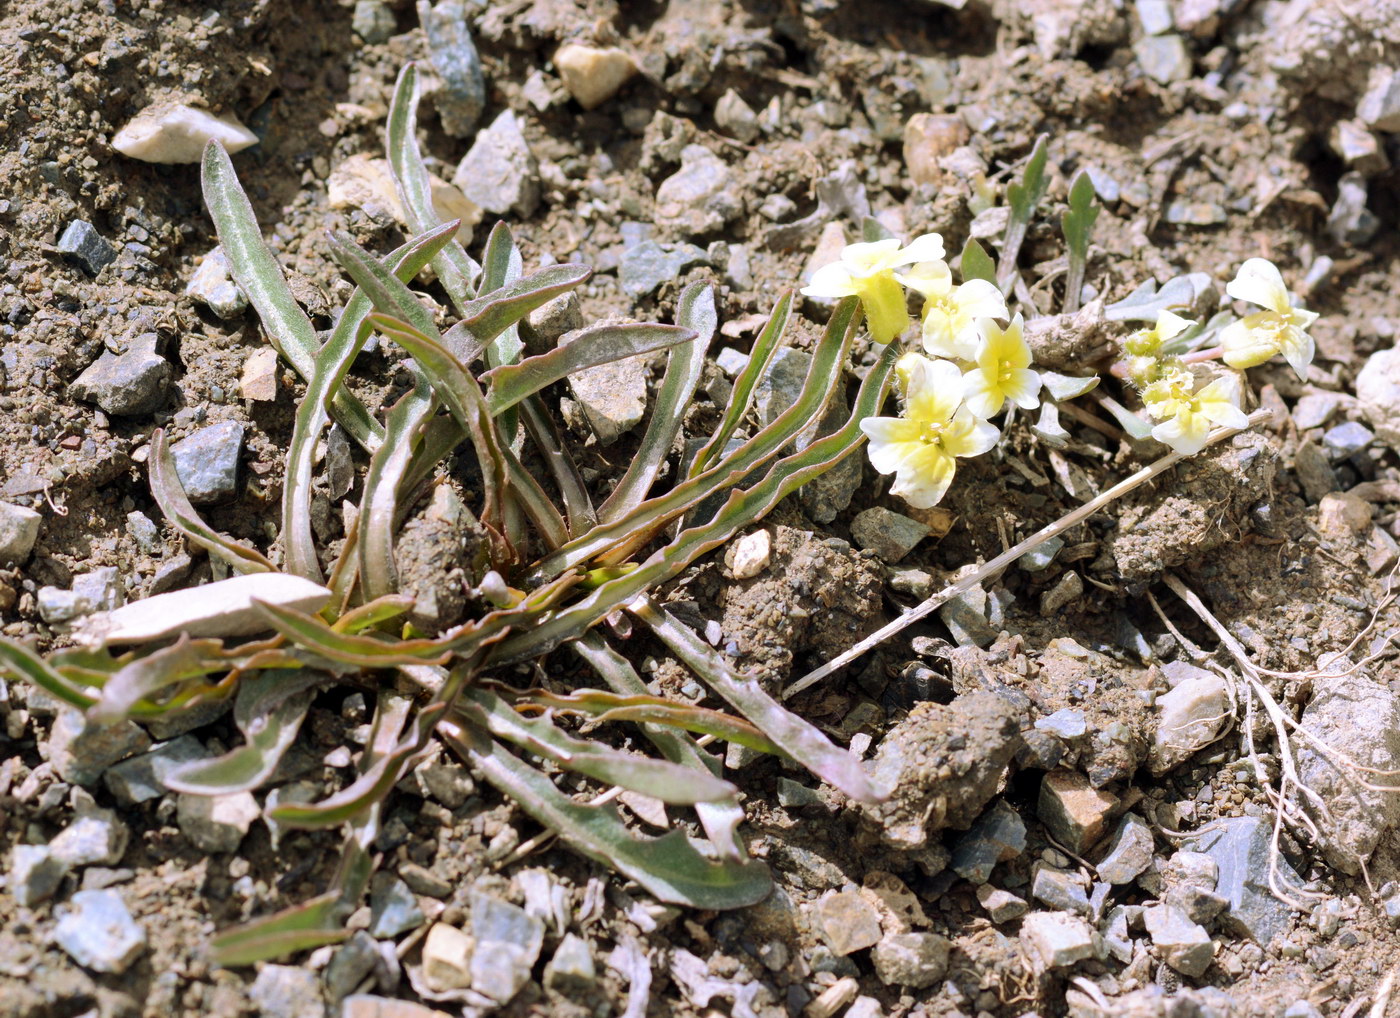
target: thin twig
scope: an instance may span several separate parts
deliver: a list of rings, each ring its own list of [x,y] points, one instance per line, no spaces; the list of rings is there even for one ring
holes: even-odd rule
[[[1187,457],[1173,451],[1004,552],[968,576],[937,593],[835,658],[788,686],[780,695],[786,700],[845,666],[915,622],[929,615],[946,602],[999,573],[1023,555],[1081,522],[1141,485],[1163,473]],[[1247,429],[1221,428],[1213,432],[1207,440],[1208,447]],[[1270,420],[1271,412],[1261,408],[1248,417],[1248,428],[1260,425]]]

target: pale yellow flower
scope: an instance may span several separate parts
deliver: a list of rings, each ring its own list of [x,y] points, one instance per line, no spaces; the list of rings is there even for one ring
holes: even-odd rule
[[[1194,377],[1188,369],[1176,368],[1169,371],[1142,392],[1145,409],[1160,422],[1153,429],[1152,436],[1177,452],[1190,455],[1202,449],[1213,426],[1245,428],[1249,419],[1239,406],[1241,395],[1238,375],[1231,374],[1223,376],[1196,390]]]
[[[1000,437],[996,427],[977,419],[962,403],[963,384],[961,370],[949,361],[932,361],[917,354],[906,354],[899,363],[899,374],[905,385],[904,411],[901,418],[866,418],[860,425],[869,440],[869,459],[879,473],[897,475],[891,490],[916,508],[929,508],[937,504],[947,492],[956,470],[956,458],[980,455],[994,446]]]
[[[1159,353],[1163,344],[1191,327],[1194,323],[1168,310],[1158,311],[1156,322],[1152,328],[1139,330],[1129,335],[1124,341],[1125,350],[1131,355],[1144,356],[1154,356]]]
[[[1270,262],[1260,257],[1244,261],[1235,279],[1226,288],[1230,297],[1259,305],[1267,310],[1252,314],[1222,330],[1221,343],[1224,348],[1223,360],[1231,367],[1241,369],[1261,364],[1280,353],[1301,378],[1305,378],[1315,350],[1314,341],[1305,331],[1318,317],[1317,313],[1292,307],[1289,295],[1279,270]]]
[[[1004,330],[989,319],[983,319],[980,324],[981,341],[975,355],[976,365],[964,374],[964,398],[969,411],[986,421],[1001,411],[1008,400],[1024,409],[1034,409],[1040,402],[1041,379],[1038,373],[1029,369],[1032,359],[1031,351],[1023,336],[1023,316],[1018,312]]]
[[[945,251],[939,234],[924,234],[902,248],[896,238],[848,245],[842,250],[839,260],[817,269],[809,285],[800,291],[807,296],[834,299],[850,296],[860,297],[871,338],[882,344],[890,342],[908,326],[909,320],[902,280],[896,269],[922,262],[941,260]]]
[[[1004,319],[1010,316],[1003,295],[993,283],[980,279],[972,279],[954,287],[951,272],[946,263],[938,261],[916,265],[904,277],[905,285],[922,293],[926,299],[922,312],[922,339],[924,348],[929,354],[969,361],[975,359],[980,340],[978,325],[979,319],[996,318]]]

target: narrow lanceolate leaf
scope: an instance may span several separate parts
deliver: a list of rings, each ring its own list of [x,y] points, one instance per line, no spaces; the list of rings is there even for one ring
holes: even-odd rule
[[[726,444],[734,433],[750,407],[753,395],[758,383],[764,376],[778,348],[790,317],[795,293],[789,288],[782,293],[766,325],[754,342],[748,361],[736,379],[730,402],[716,431],[698,452],[687,474],[693,478],[707,470],[722,454]]]
[[[565,442],[553,416],[538,397],[524,400],[520,405],[524,423],[537,448],[555,480],[560,492],[568,522],[568,533],[571,538],[597,525],[597,516],[583,479],[575,461],[567,452]]]
[[[737,674],[718,653],[648,597],[635,602],[629,607],[674,654],[726,701],[794,759],[805,766],[815,775],[858,801],[869,803],[882,801],[882,796],[871,781],[862,761],[852,753],[836,746],[816,727],[785,708],[765,692],[755,678]]]
[[[57,699],[74,707],[85,710],[96,702],[95,697],[76,687],[66,678],[23,645],[0,636],[0,672],[29,681]]]
[[[418,100],[418,71],[415,64],[409,63],[401,71],[391,104],[386,130],[386,154],[411,233],[425,233],[443,223],[432,201],[429,174],[423,161],[416,137],[416,119]],[[455,239],[434,256],[433,267],[459,314],[474,294],[474,282],[481,268]]]
[[[1011,182],[1007,188],[1007,201],[1010,212],[998,265],[997,283],[1004,293],[1009,293],[1016,272],[1018,255],[1032,217],[1044,195],[1048,183],[1044,173],[1048,152],[1047,147],[1048,135],[1041,135],[1037,139],[1019,182]]]
[[[340,616],[331,627],[337,632],[347,634],[357,634],[391,619],[397,618],[410,611],[415,603],[414,598],[406,595],[393,594],[377,598],[353,609]]]
[[[783,498],[831,468],[862,445],[865,439],[858,425],[867,417],[876,416],[885,398],[898,350],[890,343],[863,380],[850,417],[843,427],[773,465],[761,481],[747,489],[734,489],[714,519],[685,530],[627,574],[603,584],[581,600],[544,618],[535,626],[506,638],[492,656],[492,664],[511,663],[545,653],[606,617],[652,587],[679,573],[699,556],[724,544],[738,531],[762,518]]]
[[[311,380],[315,356],[320,347],[314,327],[293,296],[281,270],[261,234],[251,206],[238,181],[229,156],[219,144],[211,141],[206,147],[202,163],[203,194],[221,244],[232,266],[234,278],[245,292],[276,347],[303,379]],[[363,404],[349,393],[342,390],[335,395],[333,411],[337,421],[362,447],[373,450],[383,432]]]
[[[345,376],[373,328],[367,319],[373,304],[362,288],[358,288],[347,304],[332,335],[316,355],[306,392],[296,414],[293,434],[288,453],[283,492],[283,535],[287,571],[320,583],[322,575],[314,543],[310,514],[315,447],[327,420],[329,399],[340,389]],[[448,224],[399,248],[385,260],[385,269],[403,282],[413,279],[451,237],[456,224]]]
[[[570,645],[575,652],[620,695],[646,695],[647,687],[630,663],[599,636],[596,631],[588,631]],[[742,861],[748,857],[737,831],[745,815],[735,798],[727,801],[696,804],[695,810],[708,837],[721,858]],[[667,759],[684,765],[696,772],[719,776],[722,772],[719,760],[701,751],[689,738],[677,731],[659,725],[643,722],[640,729]]]
[[[759,862],[711,861],[700,854],[681,831],[673,831],[660,838],[633,838],[617,814],[607,808],[579,804],[558,790],[549,779],[471,725],[452,729],[444,724],[444,737],[465,760],[538,822],[556,833],[564,842],[582,854],[634,880],[661,901],[704,909],[736,909],[762,900],[772,889],[767,869]]]
[[[330,891],[289,909],[258,919],[218,935],[209,942],[215,963],[227,967],[252,965],[260,961],[279,959],[294,953],[344,941],[351,933],[344,923],[346,909],[341,906],[340,891]]]
[[[402,396],[390,409],[386,419],[385,441],[372,456],[365,478],[357,529],[361,590],[365,598],[378,599],[393,593],[398,587],[394,550],[394,541],[398,526],[399,490],[414,455],[416,433],[433,408],[431,388],[425,373],[420,373],[413,388]]]
[[[489,371],[482,377],[490,385],[485,397],[489,411],[496,415],[574,373],[592,367],[686,343],[695,338],[694,331],[682,327],[650,323],[598,324],[579,331],[568,344],[513,364],[502,365]]]
[[[897,237],[887,226],[879,220],[870,216],[864,216],[861,222],[861,238],[864,243],[876,242]]]
[[[552,761],[561,767],[625,789],[654,797],[670,804],[683,805],[732,799],[737,791],[730,783],[710,774],[702,774],[682,765],[613,749],[595,741],[575,738],[560,730],[546,717],[527,719],[493,692],[478,688],[465,690],[456,709],[473,723],[533,754]]]
[[[168,687],[229,666],[217,658],[223,647],[219,640],[191,640],[183,635],[176,643],[135,659],[120,669],[104,684],[97,702],[88,711],[89,720],[97,724],[113,724],[127,718],[138,703],[153,696]]]
[[[444,650],[440,642],[430,639],[394,640],[365,635],[357,635],[336,631],[315,616],[267,604],[258,604],[270,626],[296,644],[332,661],[366,668],[393,667],[402,664],[442,664],[452,655]]]
[[[703,371],[706,355],[717,324],[713,290],[706,283],[693,283],[682,292],[677,306],[677,325],[694,332],[694,338],[671,349],[646,432],[626,472],[598,512],[603,521],[613,520],[636,508],[644,499],[671,450]]]
[[[1067,267],[1065,296],[1061,312],[1072,313],[1079,310],[1088,255],[1090,234],[1100,209],[1094,204],[1095,192],[1094,186],[1087,172],[1082,169],[1071,182],[1069,194],[1069,210],[1063,214],[1061,221],[1067,249]]]
[[[1047,370],[1041,370],[1039,373],[1043,384],[1053,399],[1063,401],[1076,398],[1096,388],[1100,379],[1096,374],[1082,377],[1065,375]]]
[[[566,695],[533,689],[518,702],[516,707],[533,706],[560,713],[572,713],[591,718],[585,730],[606,722],[648,722],[702,734],[709,734],[765,753],[781,754],[781,750],[749,722],[724,712],[650,695],[623,695],[590,689],[577,689]]]
[[[503,285],[476,298],[463,310],[463,318],[450,331],[460,330],[474,336],[479,342],[488,343],[536,309],[552,299],[576,288],[590,277],[592,270],[585,265],[563,264],[546,267],[528,276]]]
[[[1136,440],[1145,440],[1151,436],[1153,426],[1141,416],[1133,412],[1105,393],[1099,393],[1095,397],[1102,407],[1109,411],[1128,435]]]
[[[996,266],[992,259],[976,239],[969,237],[961,254],[959,264],[961,277],[964,282],[974,279],[979,279],[996,284]]]
[[[158,428],[152,433],[148,458],[148,473],[151,492],[164,515],[183,536],[225,562],[238,573],[275,572],[273,564],[256,549],[221,535],[205,524],[193,507],[179,479],[173,457],[169,450],[163,429]]]
[[[286,750],[293,744],[315,693],[315,685],[325,678],[322,674],[303,671],[274,670],[241,679],[234,710],[235,722],[246,738],[245,744],[217,758],[194,761],[177,767],[164,778],[164,784],[173,791],[207,795],[218,795],[255,789],[271,777]]]
[[[483,269],[479,294],[488,294],[520,280],[523,274],[523,257],[507,224],[499,220],[490,231],[483,255]],[[524,349],[516,325],[514,321],[489,338],[485,349],[487,362],[491,368],[516,363]],[[467,309],[463,313],[463,319],[474,317],[474,313]]]

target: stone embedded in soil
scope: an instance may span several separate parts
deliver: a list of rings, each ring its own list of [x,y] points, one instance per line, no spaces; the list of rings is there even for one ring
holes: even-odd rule
[[[984,648],[990,646],[998,637],[999,631],[990,624],[987,615],[988,597],[981,585],[977,584],[970,589],[948,599],[938,610],[939,618],[948,629],[955,643],[960,647],[969,648],[973,647]]]
[[[353,10],[351,25],[353,31],[366,43],[372,45],[386,42],[397,30],[396,20],[392,10],[380,0],[357,0]]]
[[[211,754],[199,740],[189,735],[182,735],[176,739],[156,745],[150,751],[115,764],[103,773],[104,784],[119,804],[128,806],[135,805],[158,798],[167,791],[164,780],[168,774],[183,764],[208,758]]]
[[[1376,439],[1374,433],[1357,422],[1348,421],[1329,429],[1323,436],[1323,443],[1332,459],[1344,459],[1364,450]]]
[[[568,380],[571,391],[601,444],[610,445],[641,422],[645,414],[647,396],[648,356],[636,355],[622,360],[598,365],[571,374]]]
[[[119,256],[119,250],[99,233],[93,225],[84,220],[74,220],[69,223],[57,244],[58,252],[81,264],[94,277]]]
[[[325,1004],[319,978],[315,972],[301,966],[267,964],[263,966],[248,992],[249,998],[264,1016],[282,1018],[325,1018]]]
[[[1333,151],[1348,167],[1368,177],[1375,176],[1389,169],[1390,161],[1376,134],[1358,120],[1343,120],[1335,123],[1329,135],[1329,145]]]
[[[68,870],[91,865],[116,866],[126,851],[130,831],[113,810],[98,809],[84,792],[85,799],[71,823],[50,841],[49,850]]]
[[[1014,859],[1026,849],[1026,829],[1020,815],[1003,800],[998,800],[980,816],[954,846],[950,865],[957,874],[973,884],[983,885],[991,876],[996,864]]]
[[[206,427],[175,443],[170,449],[179,479],[191,502],[196,505],[211,504],[230,499],[237,494],[238,468],[244,437],[244,424],[228,421]]]
[[[1400,349],[1388,347],[1371,355],[1356,378],[1356,392],[1362,411],[1374,430],[1378,439],[1393,448],[1400,447]]]
[[[741,215],[743,207],[739,192],[734,186],[731,172],[723,160],[702,145],[687,145],[682,152],[680,170],[660,183],[656,193],[655,221],[660,228],[674,231],[683,236],[693,236],[716,232]]]
[[[254,821],[262,814],[251,793],[246,791],[216,796],[181,793],[177,800],[177,822],[182,833],[191,843],[205,852],[216,853],[228,853],[236,851]]]
[[[1041,903],[1057,911],[1076,913],[1088,918],[1091,910],[1084,879],[1081,875],[1039,864],[1036,868],[1031,890],[1032,897]]]
[[[1307,500],[1311,503],[1316,503],[1328,493],[1339,489],[1339,483],[1327,457],[1315,442],[1305,438],[1298,446],[1294,458],[1295,472]]]
[[[948,967],[950,944],[946,938],[937,934],[925,932],[904,932],[884,936],[872,949],[871,958],[876,974],[885,985],[922,989],[932,986],[944,978]]]
[[[1370,531],[1374,508],[1370,503],[1353,494],[1333,492],[1323,497],[1318,507],[1318,530],[1325,536],[1334,540],[1342,540],[1349,543]]]
[[[1065,740],[1072,740],[1083,736],[1088,730],[1087,720],[1083,711],[1071,708],[1062,708],[1038,720],[1033,724],[1037,730],[1049,733]]]
[[[376,941],[363,930],[355,930],[346,941],[337,948],[325,970],[324,981],[325,990],[330,999],[330,1003],[333,1008],[384,964]]]
[[[1107,818],[1117,805],[1117,798],[1106,791],[1092,787],[1087,777],[1077,771],[1061,770],[1047,773],[1042,780],[1037,809],[1038,816],[1054,838],[1072,852],[1082,855],[1101,839],[1105,831]]]
[[[556,347],[560,338],[568,332],[585,327],[586,323],[577,294],[571,291],[553,298],[527,315],[527,328],[523,330],[527,344],[533,352],[543,353]]]
[[[244,360],[239,385],[239,394],[242,398],[255,401],[272,402],[278,398],[279,357],[276,351],[269,346],[254,351]]]
[[[1360,873],[1383,838],[1400,824],[1400,792],[1379,791],[1365,786],[1388,784],[1383,775],[1400,771],[1400,697],[1361,669],[1349,675],[1338,674],[1352,665],[1340,655],[1326,665],[1324,673],[1313,680],[1313,696],[1301,715],[1300,724],[1312,738],[1294,741],[1300,783],[1323,800],[1320,805],[1309,796],[1303,800],[1303,808],[1313,814],[1320,834],[1319,845],[1325,858],[1335,868],[1353,875]],[[1332,756],[1316,749],[1313,738],[1354,763],[1354,767],[1341,766]]]
[[[842,251],[846,245],[845,227],[837,220],[825,224],[822,228],[818,239],[801,273],[801,281],[805,284],[809,284],[817,271],[823,267],[839,260]],[[808,300],[823,306],[835,303],[832,299],[808,297]]]
[[[1021,569],[1028,572],[1039,572],[1047,568],[1053,561],[1055,557],[1064,546],[1063,538],[1055,537],[1042,543],[1038,546],[1020,557],[1017,562]]]
[[[471,987],[471,971],[470,966],[474,943],[471,937],[458,928],[439,921],[429,929],[422,950],[423,977],[429,988],[437,992]]]
[[[1218,225],[1227,221],[1228,214],[1224,207],[1216,203],[1204,202],[1171,202],[1165,210],[1163,216],[1167,222],[1178,225],[1209,226]]]
[[[40,588],[37,599],[41,617],[50,624],[63,624],[99,612],[111,610],[121,604],[124,598],[124,593],[116,567],[101,567],[73,578],[70,590],[47,586]]]
[[[1192,922],[1204,924],[1211,922],[1230,905],[1229,900],[1215,892],[1220,871],[1214,859],[1205,853],[1189,851],[1177,851],[1160,866],[1161,889],[1158,894],[1164,903],[1178,907]]]
[[[1133,51],[1144,74],[1163,85],[1188,80],[1192,75],[1192,61],[1182,38],[1175,34],[1143,36],[1133,46]]]
[[[1033,965],[1041,970],[1065,968],[1094,955],[1094,937],[1092,928],[1081,918],[1063,913],[1042,911],[1027,914],[1022,921],[1020,933],[1021,943]]]
[[[881,939],[881,928],[878,915],[872,907],[857,891],[836,891],[823,896],[815,905],[815,920],[831,950],[838,956],[845,956],[873,946]]]
[[[1272,832],[1272,824],[1258,816],[1217,819],[1183,842],[1183,848],[1206,853],[1215,861],[1219,873],[1215,891],[1230,902],[1227,917],[1235,927],[1265,947],[1274,937],[1289,928],[1290,908],[1273,895],[1269,887]],[[1298,888],[1303,882],[1284,858],[1278,857],[1276,861],[1280,886]]]
[[[1374,130],[1385,132],[1400,132],[1400,71],[1380,63],[1371,67],[1366,91],[1357,105],[1357,116],[1361,121]]]
[[[760,132],[757,115],[752,108],[732,87],[726,91],[716,103],[714,111],[715,122],[719,128],[730,136],[746,144],[753,141]]]
[[[167,100],[162,100],[143,109],[115,134],[111,146],[126,156],[150,163],[189,164],[201,162],[208,141],[217,141],[227,153],[234,154],[258,143],[258,137],[229,113],[219,115],[190,104]]]
[[[133,919],[120,894],[113,890],[87,890],[74,893],[67,910],[59,920],[53,934],[55,942],[71,957],[84,967],[100,973],[120,974],[126,971],[146,947],[145,929]]]
[[[375,875],[371,888],[369,933],[377,939],[391,939],[423,924],[426,918],[419,905],[416,897],[403,880],[391,873],[380,873]]]
[[[544,926],[540,920],[516,906],[484,893],[473,891],[470,896],[471,932],[475,940],[475,948],[471,961],[472,989],[502,1004],[508,1001],[527,984],[543,944]]]
[[[706,252],[692,243],[662,244],[652,240],[645,240],[624,251],[618,267],[620,285],[626,294],[636,299],[652,294],[665,283],[677,280],[688,267],[706,261]]]
[[[1144,820],[1135,814],[1127,813],[1119,822],[1108,845],[1106,853],[1096,868],[1099,877],[1110,884],[1121,885],[1130,883],[1152,864],[1154,849],[1154,840],[1150,829]]]
[[[725,563],[735,579],[742,580],[755,578],[767,569],[771,560],[772,544],[771,532],[761,528],[743,536],[731,544],[725,555]]]
[[[1013,921],[1025,915],[1029,909],[1027,902],[1018,896],[1003,889],[996,888],[989,884],[984,883],[977,887],[976,894],[978,901],[987,912],[992,922],[998,924]]]
[[[47,745],[47,757],[54,770],[64,781],[84,787],[95,784],[109,766],[134,754],[145,751],[151,744],[150,738],[143,729],[129,721],[90,726],[82,712],[64,706],[55,717]]]
[[[1170,771],[1216,739],[1230,722],[1230,704],[1228,692],[1224,679],[1212,673],[1202,672],[1196,676],[1181,681],[1170,691],[1157,698],[1157,727],[1149,750],[1148,761],[1153,774],[1159,776]]]
[[[945,173],[938,161],[969,141],[970,132],[964,118],[955,114],[916,113],[905,123],[903,131],[903,158],[910,178],[914,183],[935,186],[944,183]]]
[[[597,47],[576,43],[568,43],[555,52],[554,63],[568,92],[585,110],[594,109],[614,96],[637,71],[637,65],[629,53],[614,47]]]
[[[470,30],[474,5],[463,0],[440,0],[435,4],[419,0],[417,6],[418,20],[423,28],[431,62],[442,81],[442,87],[434,100],[442,121],[443,130],[452,137],[469,137],[476,129],[485,105],[486,93],[481,61]]]
[[[1293,407],[1290,415],[1296,427],[1300,430],[1305,430],[1323,426],[1337,410],[1340,405],[1340,396],[1336,393],[1323,391],[1302,395]]]
[[[137,416],[152,412],[163,404],[173,372],[171,364],[157,352],[157,335],[150,333],[136,337],[122,354],[115,354],[106,349],[69,385],[69,393],[73,398],[96,404],[106,413],[116,416]]]
[[[446,1012],[408,1001],[365,994],[356,994],[345,998],[338,1018],[451,1018]]]
[[[398,195],[388,159],[361,153],[349,157],[335,167],[326,183],[328,205],[334,209],[359,209],[380,224],[398,223],[401,227],[407,225],[407,216]],[[470,242],[474,227],[484,216],[481,208],[465,196],[459,188],[431,173],[427,175],[432,205],[443,223],[457,218],[462,222],[454,236],[460,243]]]
[[[576,934],[566,933],[544,971],[543,981],[546,988],[566,996],[587,992],[595,986],[597,979],[597,970],[587,942]]]
[[[27,560],[37,540],[42,516],[35,510],[5,502],[0,502],[0,565],[21,565]]]
[[[851,534],[858,545],[873,552],[886,563],[897,563],[931,532],[927,526],[883,507],[873,507],[857,514],[851,525]]]
[[[1368,186],[1364,175],[1356,171],[1351,171],[1342,175],[1337,184],[1337,197],[1329,214],[1326,228],[1328,232],[1338,243],[1356,246],[1365,245],[1373,238],[1380,227],[1382,221],[1367,208]]]
[[[471,148],[459,164],[452,181],[468,200],[490,213],[501,215],[512,213],[525,220],[534,213],[540,201],[539,165],[531,151],[514,112],[508,109],[497,116],[488,127],[479,132]]]
[[[244,313],[248,306],[248,300],[241,287],[234,281],[232,264],[221,246],[216,246],[204,257],[186,285],[185,293],[206,306],[220,319],[231,320]]]
[[[1040,600],[1040,613],[1042,617],[1053,618],[1082,596],[1085,588],[1083,580],[1076,571],[1071,570],[1066,573],[1050,588],[1042,593]]]
[[[67,865],[57,858],[48,846],[16,844],[10,852],[8,873],[5,878],[8,890],[17,903],[26,907],[31,907],[51,897],[57,890],[68,870]]]
[[[1148,933],[1163,959],[1171,968],[1191,978],[1200,978],[1214,961],[1215,945],[1205,928],[1191,921],[1180,909],[1172,905],[1161,904],[1144,907],[1142,917]]]
[[[1168,0],[1135,0],[1135,9],[1139,22],[1145,35],[1161,35],[1174,29],[1171,6]]]

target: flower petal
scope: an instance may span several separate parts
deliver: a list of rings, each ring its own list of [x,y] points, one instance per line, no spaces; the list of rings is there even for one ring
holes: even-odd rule
[[[917,508],[932,508],[944,497],[952,481],[956,468],[956,460],[937,446],[929,444],[924,446],[913,456],[908,459],[891,488],[891,493],[898,495]]]
[[[1290,326],[1280,337],[1281,342],[1281,352],[1300,379],[1306,380],[1308,368],[1312,361],[1315,353],[1314,340],[1299,328]]]
[[[1264,258],[1250,258],[1243,263],[1234,279],[1227,285],[1226,292],[1232,298],[1248,301],[1277,312],[1286,313],[1290,306],[1287,290],[1280,272],[1274,264]]]
[[[899,278],[904,285],[926,296],[943,296],[953,291],[951,270],[945,262],[939,260],[916,263]]]
[[[1038,372],[1020,368],[1011,371],[1009,380],[1001,385],[1006,397],[1022,409],[1034,409],[1040,405],[1041,378]]]
[[[1165,309],[1158,313],[1157,319],[1153,330],[1161,341],[1170,340],[1193,325],[1195,323]]]
[[[830,263],[816,270],[809,285],[799,291],[804,295],[814,297],[836,299],[854,295],[856,291],[851,274],[845,265],[838,261]]]
[[[866,315],[868,332],[874,341],[881,344],[887,344],[905,330],[910,321],[904,291],[891,271],[886,270],[864,278],[856,277],[853,281]]]
[[[1271,312],[1262,312],[1226,326],[1221,332],[1220,339],[1224,349],[1223,360],[1229,367],[1243,369],[1262,364],[1279,352],[1273,333],[1255,327],[1261,318]]]
[[[841,261],[854,277],[867,276],[890,268],[897,263],[893,260],[899,250],[899,241],[893,237],[878,241],[856,243],[845,246],[841,253]]]
[[[944,242],[938,233],[927,233],[916,238],[896,253],[895,258],[890,264],[894,266],[939,261],[945,258]]]
[[[967,407],[958,409],[949,435],[945,438],[944,445],[945,450],[959,457],[973,457],[982,455],[995,446],[1002,436],[998,428],[987,421],[977,419]]]
[[[1188,455],[1198,452],[1204,447],[1210,430],[1208,422],[1204,415],[1182,412],[1169,420],[1155,426],[1152,432],[1153,437],[1172,448],[1176,452]]]
[[[1239,406],[1241,396],[1239,382],[1235,376],[1223,376],[1213,381],[1193,395],[1200,413],[1213,423],[1221,426],[1240,428],[1246,427],[1248,422],[1247,416]]]
[[[987,280],[974,279],[965,282],[956,288],[953,298],[961,310],[972,318],[992,318],[1005,319],[1010,317],[1004,296],[996,286]]]
[[[968,371],[964,376],[964,400],[966,408],[977,418],[988,420],[1002,410],[1005,400],[1005,395],[993,377],[989,378],[986,372],[979,367]]]
[[[902,467],[906,459],[923,445],[918,440],[918,425],[907,420],[888,418],[867,418],[860,423],[861,428],[868,438],[868,457],[877,471],[883,474],[894,473]]]
[[[962,373],[956,365],[946,360],[926,360],[918,372],[910,372],[907,394],[906,417],[915,421],[942,424],[952,419],[962,400],[964,383]]]

